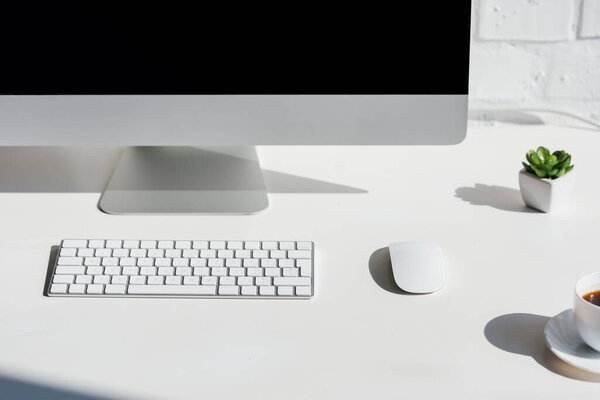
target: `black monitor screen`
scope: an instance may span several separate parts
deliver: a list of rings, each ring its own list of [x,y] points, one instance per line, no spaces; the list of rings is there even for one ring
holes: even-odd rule
[[[336,6],[312,5],[307,2],[284,2],[261,7],[253,2],[244,5],[228,3],[216,8],[193,2],[187,7],[147,2],[138,8],[87,4],[59,6],[51,2],[43,6],[32,6],[3,10],[0,22],[2,49],[0,94],[466,94],[468,87],[470,0],[436,2],[422,1],[410,6],[402,2],[391,2],[386,6],[345,2]]]

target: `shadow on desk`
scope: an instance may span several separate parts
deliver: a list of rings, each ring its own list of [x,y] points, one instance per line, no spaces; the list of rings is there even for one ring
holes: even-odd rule
[[[473,205],[480,206],[487,206],[506,211],[529,213],[537,213],[539,212],[524,205],[519,190],[511,188],[494,185],[487,185],[480,183],[476,183],[474,187],[460,187],[455,190],[455,196]]]
[[[122,149],[115,147],[0,147],[0,192],[27,193],[102,193],[105,188],[122,153]],[[269,170],[262,169],[267,193],[367,193],[365,189]]]
[[[572,379],[593,382],[600,382],[600,375],[581,370],[568,364],[557,357],[548,349],[545,343],[544,329],[550,317],[532,314],[520,313],[513,313],[499,316],[488,322],[484,329],[485,338],[497,348],[508,352],[532,357],[536,362],[548,370],[559,375]]]
[[[95,395],[91,395],[43,385],[14,378],[5,376],[0,376],[0,399],[13,399],[42,400],[110,400],[106,397],[99,397]]]

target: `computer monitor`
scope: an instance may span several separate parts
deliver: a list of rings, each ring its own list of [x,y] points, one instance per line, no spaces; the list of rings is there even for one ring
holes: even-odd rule
[[[328,8],[321,3],[288,3],[284,5],[228,5],[213,8],[147,3],[138,8],[86,4],[64,6],[53,4],[5,11],[1,26],[3,59],[0,93],[0,146],[51,146],[108,145],[134,146],[124,153],[98,204],[107,213],[251,213],[267,207],[268,200],[253,145],[348,144],[406,145],[459,143],[466,134],[470,23],[470,1],[459,1],[406,5],[402,3],[387,6],[356,4]]]

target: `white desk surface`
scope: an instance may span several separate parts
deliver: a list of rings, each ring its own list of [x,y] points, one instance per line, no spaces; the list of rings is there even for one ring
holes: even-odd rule
[[[253,216],[110,216],[96,210],[99,193],[44,193],[52,184],[52,173],[66,167],[47,162],[37,148],[18,183],[11,178],[6,162],[0,173],[0,330],[0,392],[73,399],[137,398],[146,399],[398,399],[403,398],[436,399],[571,399],[596,398],[600,393],[600,376],[580,371],[555,358],[545,347],[542,329],[549,318],[571,307],[573,285],[582,274],[599,269],[600,218],[597,151],[600,147],[600,131],[578,128],[498,124],[492,127],[471,124],[466,141],[458,146],[402,147],[260,147],[259,153],[271,192],[269,210]],[[301,239],[316,242],[315,297],[309,301],[162,299],[112,299],[50,298],[42,296],[50,249],[63,238],[118,238]],[[555,214],[536,213],[523,206],[518,191],[517,172],[526,151],[540,144],[572,152],[578,179],[571,207]],[[416,296],[399,293],[392,283],[384,248],[392,241],[433,240],[441,245],[448,266],[445,288],[433,294]],[[115,153],[106,148],[89,157],[89,175],[98,179],[100,159],[114,161]],[[74,171],[87,169],[80,161],[67,166]],[[27,186],[37,169],[44,178]],[[7,193],[18,184],[28,193]],[[4,148],[5,160],[16,163]]]

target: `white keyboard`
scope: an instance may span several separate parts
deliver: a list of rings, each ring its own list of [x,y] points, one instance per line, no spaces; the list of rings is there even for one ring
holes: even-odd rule
[[[52,296],[125,297],[137,296],[148,297],[200,297],[309,298],[313,296],[313,243],[292,241],[231,241],[183,240],[100,240],[74,239],[62,241],[47,287],[47,295]]]

